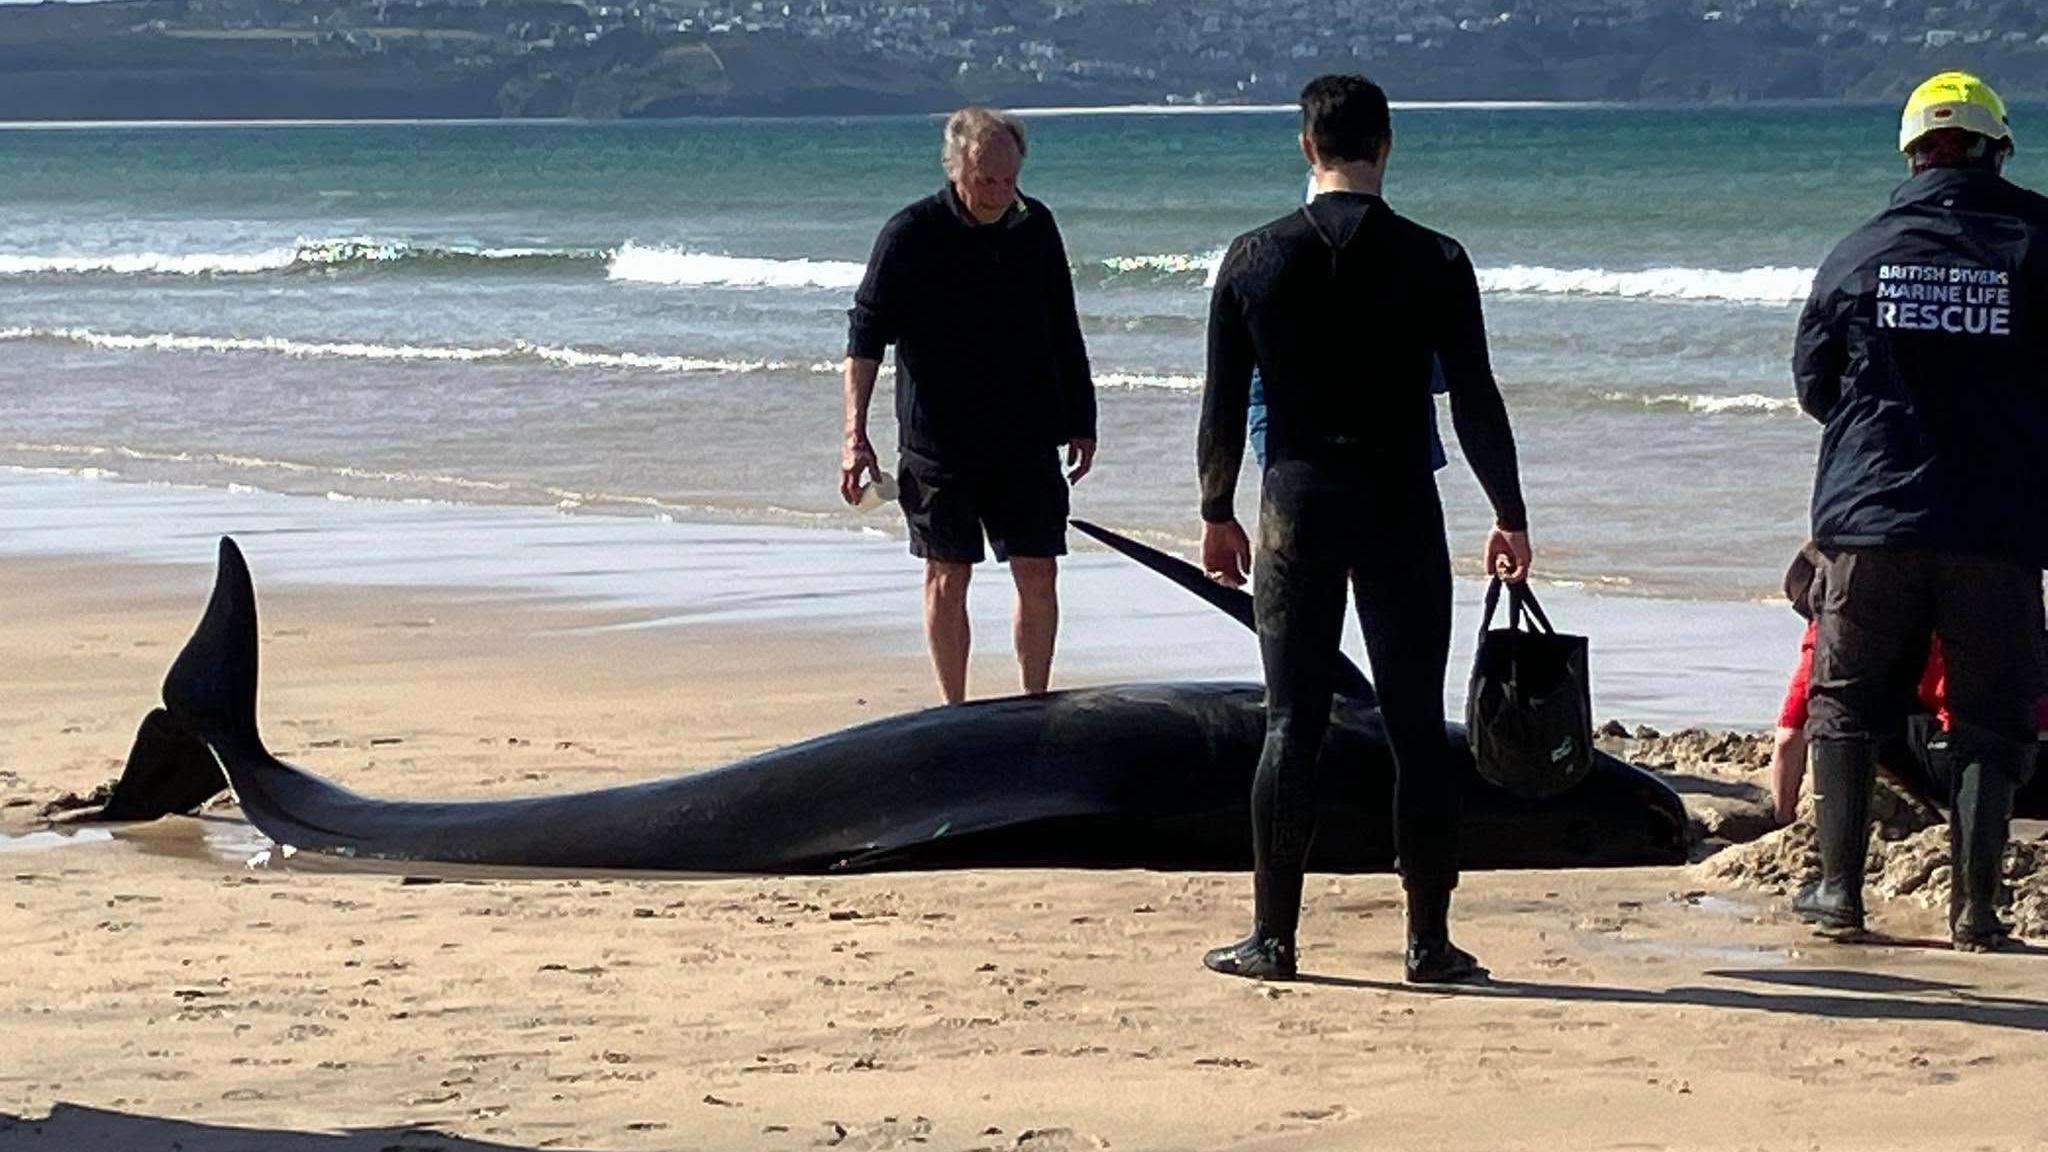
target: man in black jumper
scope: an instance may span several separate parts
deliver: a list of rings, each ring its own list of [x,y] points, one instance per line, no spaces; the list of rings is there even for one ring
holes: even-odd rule
[[[1260,371],[1269,407],[1254,596],[1267,686],[1267,728],[1253,792],[1256,914],[1250,937],[1204,956],[1216,972],[1266,979],[1292,979],[1304,869],[1316,818],[1316,776],[1329,720],[1348,572],[1396,768],[1395,843],[1408,900],[1407,980],[1451,983],[1484,976],[1484,968],[1449,940],[1446,912],[1457,880],[1459,799],[1445,734],[1443,695],[1451,618],[1451,567],[1433,466],[1432,365],[1440,364],[1460,445],[1493,505],[1497,522],[1486,544],[1486,566],[1513,581],[1526,578],[1530,555],[1512,431],[1490,367],[1474,269],[1459,243],[1398,216],[1380,196],[1392,136],[1386,96],[1363,76],[1323,76],[1303,90],[1301,148],[1312,170],[1314,198],[1307,206],[1233,241],[1220,266],[1210,311],[1207,377],[1199,435],[1204,567],[1223,584],[1242,584],[1252,549],[1234,513],[1252,370]]]
[[[1069,485],[1088,473],[1095,452],[1096,416],[1094,393],[1064,245],[1049,209],[1016,189],[1027,145],[1021,123],[1006,114],[971,106],[948,118],[941,148],[948,185],[892,216],[878,237],[852,311],[845,374],[845,431],[841,492],[849,503],[859,502],[864,475],[881,476],[868,431],[868,408],[887,345],[897,345],[895,405],[899,436],[899,487],[913,554],[926,560],[924,604],[927,639],[945,702],[964,700],[970,641],[967,594],[973,564],[982,561],[984,530],[999,562],[1009,563],[1017,592],[1013,639],[1026,694],[1046,692],[1058,622],[1057,557],[1064,554]],[[1061,473],[1059,448],[1063,446],[1069,471]]]
[[[1864,929],[1863,881],[1878,744],[1901,728],[1935,633],[1946,661],[1947,752],[1937,763],[1950,776],[1952,873],[1951,940],[1959,951],[1995,950],[2010,938],[1995,912],[2014,796],[2036,767],[2034,702],[2041,693],[2042,567],[2048,564],[2048,200],[2000,175],[2014,144],[2002,101],[1977,77],[1954,71],[1934,76],[1913,93],[1903,114],[1899,146],[1912,173],[1882,212],[1845,238],[1821,266],[1799,324],[1793,364],[1800,406],[1823,425],[1812,503],[1812,535],[1822,556],[1812,595],[1818,622],[1807,720],[1823,876],[1795,899],[1795,909],[1830,935],[1853,936]]]

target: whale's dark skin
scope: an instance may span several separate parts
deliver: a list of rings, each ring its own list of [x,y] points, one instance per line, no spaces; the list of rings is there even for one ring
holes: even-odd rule
[[[253,588],[239,548],[224,538],[216,587],[203,620],[165,679],[162,708],[149,714],[104,819],[143,819],[192,808],[230,784],[247,819],[266,836],[299,850],[405,861],[709,873],[787,873],[1004,866],[1241,870],[1251,866],[1249,796],[1264,727],[1262,689],[1246,682],[1118,685],[944,707],[878,720],[713,769],[595,791],[507,800],[385,801],[359,795],[276,759],[264,747],[256,727],[257,635]],[[1679,863],[1687,858],[1687,820],[1677,794],[1649,773],[1602,755],[1585,783],[1546,802],[1513,798],[1473,775],[1462,732],[1453,727],[1453,757],[1467,784],[1463,839],[1465,868],[1619,866]],[[1379,871],[1391,867],[1392,766],[1376,708],[1355,695],[1338,699],[1322,777],[1320,829],[1309,866],[1321,872]]]

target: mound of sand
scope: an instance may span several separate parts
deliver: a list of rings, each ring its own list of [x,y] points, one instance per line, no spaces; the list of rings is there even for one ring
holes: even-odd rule
[[[1771,811],[1769,783],[1770,735],[1690,729],[1666,735],[1641,726],[1631,730],[1610,721],[1598,736],[1601,749],[1658,773],[1681,794],[1693,823],[1701,859],[1696,866],[1704,880],[1787,896],[1817,878],[1820,869],[1810,789],[1803,793],[1796,821],[1779,829]],[[1871,899],[1909,898],[1929,907],[1946,910],[1951,891],[1946,819],[1940,812],[1880,778],[1872,804],[1873,831],[1865,891]],[[2004,859],[2012,903],[2001,911],[2023,938],[2048,938],[2048,838],[2023,839],[2018,829]]]
[[[1866,887],[1868,897],[1887,899],[1909,898],[1927,907],[1947,909],[1951,888],[1951,869],[1946,822],[1880,783],[1880,803],[1888,796],[1897,808],[1874,821]],[[1704,878],[1736,886],[1788,894],[1817,878],[1820,866],[1809,805],[1793,825],[1718,853],[1696,866]],[[2010,889],[2010,905],[2000,910],[2021,937],[2048,938],[2048,840],[2014,840],[2008,848],[2003,867]]]
[[[1865,891],[1870,899],[1911,899],[1929,908],[1947,909],[1951,888],[1948,831],[1944,815],[1881,778],[1872,801],[1872,836]],[[1746,828],[1720,824],[1717,839],[1740,841],[1715,850],[1696,866],[1703,879],[1787,896],[1818,877],[1820,866],[1810,791],[1803,795],[1795,823],[1745,839],[1728,835]],[[1694,807],[1694,798],[1686,789],[1696,780],[1738,778],[1741,766],[1755,762],[1756,785],[1768,792],[1762,774],[1768,765],[1769,737],[1689,732],[1643,742],[1651,753],[1639,762],[1663,773]],[[2016,834],[2003,863],[2012,902],[2001,910],[2021,937],[2048,938],[2048,839],[2019,839]]]

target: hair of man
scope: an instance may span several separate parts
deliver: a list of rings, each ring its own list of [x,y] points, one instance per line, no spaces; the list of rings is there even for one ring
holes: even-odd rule
[[[1029,153],[1023,123],[1015,116],[997,109],[978,105],[961,108],[948,117],[942,133],[942,166],[949,177],[957,178],[968,157],[992,140],[1005,136],[1014,144],[1020,160]]]
[[[1377,162],[1391,139],[1390,113],[1385,90],[1362,75],[1332,74],[1315,77],[1301,91],[1302,135],[1314,145],[1317,155],[1325,162]]]

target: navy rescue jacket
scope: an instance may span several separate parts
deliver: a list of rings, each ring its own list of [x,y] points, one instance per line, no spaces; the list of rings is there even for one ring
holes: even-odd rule
[[[1822,265],[1799,323],[1793,367],[1800,406],[1824,425],[1812,500],[1812,536],[1819,545],[1927,548],[2048,566],[2048,199],[1983,170],[1932,169],[1913,176],[1897,189],[1889,206],[1842,241]]]

